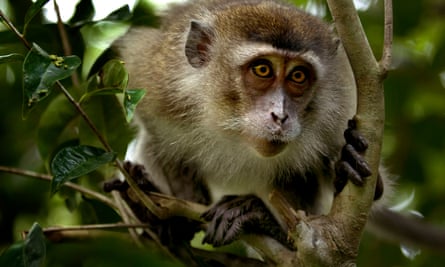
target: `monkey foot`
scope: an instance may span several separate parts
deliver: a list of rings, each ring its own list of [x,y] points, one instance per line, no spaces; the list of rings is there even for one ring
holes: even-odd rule
[[[287,234],[283,230],[260,198],[253,195],[247,195],[239,196],[232,195],[225,196],[215,205],[200,216],[209,222],[208,227],[203,242],[211,244],[216,247],[228,244],[238,239],[241,235],[250,233],[265,234],[270,236],[292,249],[294,249],[287,238]]]

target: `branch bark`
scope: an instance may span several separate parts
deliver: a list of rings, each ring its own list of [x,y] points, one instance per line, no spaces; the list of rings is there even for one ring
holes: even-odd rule
[[[392,7],[391,0],[385,0],[385,40],[382,61],[377,63],[364,31],[352,0],[327,0],[337,31],[347,55],[355,77],[357,89],[357,111],[356,116],[357,128],[370,144],[366,152],[365,159],[371,168],[373,175],[369,177],[365,186],[358,187],[349,182],[341,194],[335,198],[331,212],[326,216],[314,216],[308,217],[292,210],[285,200],[278,195],[272,195],[273,204],[286,216],[285,220],[290,228],[290,234],[298,250],[292,262],[298,266],[355,266],[360,241],[373,201],[379,165],[384,122],[384,105],[383,82],[391,62],[392,24]],[[278,262],[278,266],[291,266],[285,262]]]
[[[376,60],[373,54],[354,6],[352,0],[327,0],[333,17],[338,34],[342,42],[348,57],[355,76],[357,88],[357,111],[356,115],[357,123],[357,128],[368,141],[370,145],[366,152],[365,159],[371,167],[373,174],[369,179],[366,187],[357,187],[349,183],[344,192],[340,196],[335,199],[333,208],[331,214],[334,218],[343,218],[348,220],[345,225],[358,223],[363,229],[364,224],[355,221],[359,218],[366,220],[368,214],[363,214],[363,211],[369,211],[372,203],[375,189],[375,184],[379,165],[384,122],[384,105],[383,82],[386,72]],[[390,53],[386,53],[385,57],[388,61],[384,64],[389,64]]]

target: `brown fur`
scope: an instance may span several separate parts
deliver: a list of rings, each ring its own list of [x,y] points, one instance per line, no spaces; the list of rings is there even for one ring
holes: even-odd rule
[[[323,171],[326,167],[325,159],[335,161],[344,142],[342,134],[355,109],[355,88],[352,74],[342,48],[326,24],[318,19],[299,10],[292,6],[275,1],[263,1],[255,0],[233,1],[193,1],[175,6],[167,12],[160,29],[134,29],[117,44],[130,74],[130,87],[147,88],[148,92],[138,108],[138,121],[143,130],[140,135],[141,144],[136,154],[137,161],[145,165],[149,171],[159,176],[155,179],[167,193],[172,193],[171,185],[176,178],[169,175],[171,167],[183,162],[196,166],[198,174],[209,186],[213,199],[227,193],[255,193],[267,202],[267,194],[273,187],[286,188],[286,184],[299,185],[303,193],[305,184],[314,184],[318,187],[311,190],[319,197],[310,196],[307,200],[303,195],[294,196],[295,202],[315,213],[328,211],[333,197],[332,172]],[[260,125],[246,125],[244,120],[256,105],[243,87],[241,67],[247,59],[262,54],[263,49],[267,53],[276,53],[279,58],[296,55],[313,66],[316,79],[305,101],[296,100],[298,111],[295,119],[301,127],[301,133],[292,138],[284,151],[273,157],[261,158],[245,144],[245,134],[262,135]],[[200,47],[197,56],[204,52],[205,64],[193,66],[189,64],[185,51],[186,44],[192,20],[198,22],[202,27],[211,29],[214,33],[203,38],[204,43],[211,42],[210,47]],[[317,183],[306,183],[304,179],[316,179]]]

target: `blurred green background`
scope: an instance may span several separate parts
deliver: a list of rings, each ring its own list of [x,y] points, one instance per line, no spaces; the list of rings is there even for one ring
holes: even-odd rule
[[[397,180],[397,190],[393,203],[401,202],[415,192],[415,199],[408,208],[421,212],[427,220],[445,228],[445,1],[441,0],[394,1],[394,38],[393,67],[385,84],[386,106],[386,119],[383,158],[389,170]],[[116,220],[113,214],[106,213],[99,215],[87,212],[96,204],[80,198],[73,198],[73,193],[68,191],[49,198],[49,183],[38,180],[0,172],[0,251],[20,239],[20,232],[29,228],[35,220],[43,226],[65,225],[111,221]],[[0,146],[4,149],[0,156],[0,165],[45,172],[44,165],[39,155],[35,141],[40,117],[45,108],[45,101],[32,112],[26,120],[22,119],[21,63],[0,64]],[[82,1],[85,5],[80,13],[84,17],[71,19],[66,25],[74,54],[78,55],[88,65],[106,45],[103,40],[108,40],[131,24],[141,24],[152,25],[156,23],[153,6],[141,1],[133,5],[132,14],[120,15],[106,23],[94,24],[92,17],[94,11],[87,1]],[[95,243],[50,246],[48,251],[59,257],[50,258],[54,266],[122,266],[126,263],[130,266],[144,266],[144,253],[126,249],[126,242],[99,242]],[[398,246],[381,241],[370,234],[365,234],[361,248],[358,266],[443,266],[445,255],[424,251],[412,261],[402,255]],[[363,23],[376,56],[380,57],[383,32],[383,0],[362,0],[358,2]],[[60,38],[55,24],[41,13],[33,20],[26,37],[53,54],[63,54]],[[27,0],[2,0],[0,7],[20,29],[23,24],[25,14],[32,2]],[[0,55],[26,52],[23,46],[2,24],[0,30]],[[321,16],[329,17],[324,1],[295,1],[297,5]],[[99,262],[92,260],[81,261],[61,256],[83,248],[80,255],[86,259],[95,255],[103,255],[108,261]],[[69,78],[65,83],[70,86]],[[88,66],[83,66],[85,73]],[[48,10],[52,9],[51,1]]]

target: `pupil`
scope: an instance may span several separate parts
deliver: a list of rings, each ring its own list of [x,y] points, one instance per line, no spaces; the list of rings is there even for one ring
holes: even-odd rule
[[[268,69],[266,68],[268,67],[262,66],[260,68],[260,73],[265,74],[266,74]]]
[[[304,76],[302,72],[300,71],[296,72],[295,71],[294,76],[295,80],[300,81],[304,79]]]

